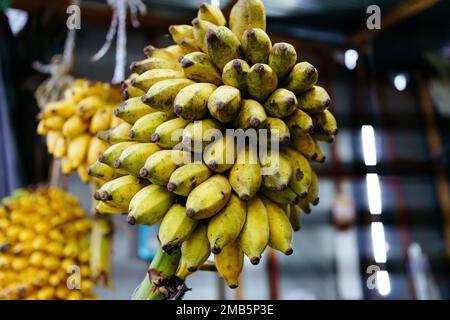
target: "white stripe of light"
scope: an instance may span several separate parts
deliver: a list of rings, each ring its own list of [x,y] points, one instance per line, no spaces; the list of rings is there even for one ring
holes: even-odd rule
[[[379,180],[378,174],[374,173],[368,173],[370,174],[366,174],[366,178],[367,196],[369,208],[371,214],[381,214],[382,210],[381,194],[381,190]]]
[[[384,296],[388,295],[391,291],[391,288],[389,274],[387,271],[383,270],[379,271],[377,271],[377,285],[379,293]]]
[[[371,225],[372,246],[373,250],[374,258],[377,264],[378,263],[386,263],[387,259],[386,248],[386,244],[384,228],[383,223],[379,222],[372,222]]]
[[[376,146],[374,128],[370,125],[363,125],[361,129],[361,133],[363,152],[364,159],[366,166],[375,166],[377,163],[377,159]]]

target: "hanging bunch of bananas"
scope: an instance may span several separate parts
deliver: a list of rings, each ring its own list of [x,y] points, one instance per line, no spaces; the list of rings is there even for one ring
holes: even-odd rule
[[[90,299],[95,298],[93,290],[94,284],[90,279],[88,234],[90,229],[90,221],[86,218],[78,200],[73,196],[57,188],[39,187],[33,190],[19,190],[12,196],[5,199],[0,206],[0,299]]]
[[[123,121],[112,116],[114,107],[120,102],[120,90],[108,84],[97,82],[91,82],[85,79],[76,79],[69,88],[65,90],[62,100],[47,103],[39,115],[40,120],[37,130],[38,134],[46,136],[48,152],[56,158],[62,158],[61,168],[62,174],[69,174],[76,170],[84,183],[90,179],[86,172],[88,165],[94,162],[97,158],[107,147],[107,143],[96,137],[96,132],[117,126]]]
[[[163,250],[169,254],[182,254],[175,274],[181,279],[200,268],[213,252],[217,270],[231,288],[237,288],[245,254],[253,264],[258,264],[267,245],[287,255],[293,254],[291,242],[293,232],[300,229],[300,212],[310,213],[310,205],[318,205],[318,177],[309,162],[324,162],[325,156],[318,141],[332,142],[338,130],[335,118],[328,109],[331,101],[326,91],[317,85],[318,75],[316,68],[307,62],[299,62],[295,48],[289,43],[272,43],[265,31],[266,19],[263,3],[259,0],[239,0],[232,9],[228,23],[219,8],[204,3],[200,6],[197,17],[188,25],[170,26],[169,31],[176,44],[165,48],[146,47],[144,51],[148,58],[131,64],[132,75],[122,85],[124,103],[115,109],[114,114],[126,122],[99,135],[112,144],[89,169],[90,175],[109,181],[96,191],[94,196],[99,202],[96,210],[100,213],[128,213],[128,223],[149,225],[160,223],[159,239]],[[265,153],[251,148],[249,143],[239,149],[229,135],[216,135],[228,129],[255,130],[269,135],[268,146],[279,145],[279,150]],[[264,139],[260,133],[256,141]],[[161,283],[152,279],[154,285]]]

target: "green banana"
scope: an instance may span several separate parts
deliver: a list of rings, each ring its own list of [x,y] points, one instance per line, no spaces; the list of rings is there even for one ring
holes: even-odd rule
[[[128,136],[128,132],[131,128],[133,126],[128,123],[124,122],[117,126],[108,130],[104,131],[98,131],[97,133],[97,137],[102,140],[110,144],[116,144],[120,142],[124,142],[130,140]]]
[[[244,55],[246,59],[250,64],[263,63],[267,63],[268,61],[272,46],[271,41],[269,37],[264,30],[257,28],[252,28],[245,31],[242,37],[242,46]]]
[[[238,153],[236,162],[229,172],[229,182],[234,191],[242,201],[248,201],[256,194],[260,187],[262,182],[261,170],[256,150],[251,150],[248,148],[244,148]]]
[[[266,188],[270,190],[275,190],[282,191],[287,189],[292,177],[292,170],[291,163],[288,157],[278,152],[274,153],[270,152],[270,153],[260,155],[261,166],[265,171],[262,177],[262,185]]]
[[[277,77],[273,70],[266,64],[261,64],[259,63],[252,66],[249,70],[247,74],[246,80],[247,90],[250,96],[256,100],[262,102],[266,100],[272,92],[276,89],[278,84]]]
[[[134,124],[138,119],[145,115],[157,111],[142,102],[140,97],[136,97],[127,100],[122,104],[114,109],[114,115],[119,118],[130,124]]]
[[[223,26],[219,26],[214,28],[207,31],[205,35],[205,41],[204,45],[207,51],[209,56],[216,66],[222,71],[224,67],[230,60],[237,59],[241,58],[240,42],[234,33],[228,28]]]
[[[151,136],[151,140],[156,143],[163,148],[172,148],[181,143],[183,130],[187,125],[191,121],[185,120],[182,118],[174,118],[176,119],[169,120],[159,125]]]
[[[209,242],[207,236],[207,224],[200,222],[196,228],[186,240],[182,243],[181,250],[181,259],[186,266],[186,269],[190,272],[195,272],[207,260],[210,255],[210,249]]]
[[[291,161],[291,165],[293,173],[292,177],[289,183],[289,185],[294,192],[301,198],[306,198],[311,182],[311,167],[307,159],[299,152],[293,149],[289,148],[282,149],[282,154]]]
[[[259,196],[255,195],[248,203],[247,208],[247,217],[239,238],[240,247],[253,265],[259,264],[261,256],[268,244],[269,240],[269,224],[267,211],[263,202]]]
[[[185,78],[183,71],[178,71],[170,69],[153,69],[145,72],[139,75],[135,78],[131,80],[131,85],[146,92],[148,91],[151,86],[160,81],[170,79],[181,79]]]
[[[307,62],[300,62],[294,66],[282,86],[293,92],[297,95],[297,99],[299,94],[305,92],[311,88],[317,83],[318,75],[316,68]]]
[[[107,165],[112,168],[114,167],[114,163],[116,159],[118,159],[123,151],[130,146],[137,143],[138,142],[126,141],[128,142],[123,142],[115,144],[112,145],[105,150],[99,157],[99,162]]]
[[[167,80],[163,80],[158,82],[151,87],[146,94],[143,95],[141,99],[143,103],[149,106],[154,109],[164,112],[168,113],[173,111],[173,103],[176,97],[180,90],[187,86],[194,84],[196,82],[186,79],[171,79]]]
[[[130,175],[120,177],[110,181],[106,182],[100,189],[95,192],[95,199],[104,201],[105,203],[110,205],[124,210],[128,210],[128,206],[131,200],[136,193],[144,187],[144,182],[137,178]]]
[[[235,241],[238,237],[242,229],[245,222],[247,213],[246,204],[236,196],[232,194],[227,204],[221,211],[211,218],[208,224],[208,237],[212,254],[219,254],[225,246]]]
[[[149,180],[153,183],[162,186],[166,187],[171,175],[178,167],[188,163],[191,161],[191,153],[179,150],[161,150],[154,153],[148,157],[140,171],[140,176]]]
[[[97,160],[92,164],[88,167],[87,172],[89,176],[97,178],[106,181],[108,181],[120,176],[113,168]]]
[[[247,90],[247,85],[246,80],[247,74],[250,69],[248,63],[244,60],[239,59],[235,59],[228,62],[224,67],[222,73],[222,80],[224,84],[234,87],[240,90],[244,94]]]
[[[278,118],[267,117],[266,123],[266,127],[271,137],[279,137],[279,142],[283,144],[287,144],[291,141],[291,137],[289,129],[283,120]]]
[[[312,118],[305,112],[297,108],[292,115],[288,119],[286,123],[289,129],[292,136],[297,137],[306,135],[312,133],[314,128]]]
[[[292,241],[292,227],[290,223],[289,219],[284,210],[280,208],[277,204],[267,199],[263,200],[267,210],[269,223],[269,246],[274,249],[279,251],[287,255],[291,255],[293,251],[291,243]]]
[[[300,199],[298,195],[288,186],[285,190],[281,191],[269,189],[264,186],[262,186],[261,190],[263,195],[269,199],[277,203],[282,204],[292,204],[296,205],[299,203]]]
[[[240,40],[245,31],[251,28],[259,28],[265,31],[266,29],[266,17],[264,5],[261,0],[239,0],[232,8],[230,13],[229,22],[230,28]]]
[[[142,117],[136,121],[128,133],[128,137],[132,140],[143,142],[149,142],[152,140],[152,136],[155,132],[157,127],[163,123],[173,118],[174,117],[173,113],[157,112],[153,112],[155,113],[148,114]]]
[[[207,31],[216,27],[216,25],[208,21],[202,19],[196,18],[192,21],[194,37],[196,41],[199,45],[201,49],[204,53],[208,53],[205,47],[205,36]]]
[[[139,61],[135,61],[131,63],[130,68],[131,72],[139,74],[141,74],[149,70],[156,69],[170,69],[178,71],[182,71],[178,63],[164,59],[160,58],[147,58]]]
[[[127,220],[129,224],[133,225],[137,223],[139,224],[152,225],[160,221],[169,208],[171,207],[175,200],[175,196],[164,188],[154,184],[152,184],[140,190],[131,200],[129,206],[129,214]]]
[[[171,174],[167,187],[168,190],[176,194],[187,197],[192,190],[210,177],[212,173],[210,169],[204,164],[200,162],[201,163],[190,163],[178,168]]]
[[[233,122],[233,126],[245,130],[250,129],[248,128],[260,129],[264,128],[266,125],[267,116],[266,112],[264,108],[260,103],[255,100],[249,99],[243,99],[241,103],[241,107],[238,114]]]
[[[221,10],[217,7],[206,3],[202,3],[199,7],[198,16],[197,14],[198,19],[204,20],[218,26],[225,26],[226,24],[226,20]]]
[[[277,75],[278,80],[281,81],[287,76],[292,69],[296,63],[297,59],[297,54],[295,48],[291,44],[287,43],[277,43],[273,45],[273,46],[268,59],[268,64],[274,71]]]
[[[281,118],[289,116],[294,113],[297,107],[297,99],[294,93],[288,90],[283,88],[279,88],[273,92],[265,102],[264,107],[266,111],[269,116]]]
[[[327,92],[321,87],[317,86],[313,86],[312,88],[305,92],[297,96],[299,105],[299,108],[303,110],[308,113],[318,113],[323,111],[327,109],[331,104],[331,100]]]
[[[224,172],[229,169],[234,165],[236,157],[236,145],[234,142],[234,136],[224,135],[217,140],[210,144],[206,147],[203,153],[203,160],[208,167],[212,170],[216,172],[220,173]]]
[[[121,154],[119,158],[114,161],[114,167],[125,171],[131,175],[138,177],[140,170],[144,165],[147,158],[154,153],[160,150],[160,149],[156,144],[152,143],[137,143],[139,144],[134,144],[125,149]]]
[[[203,118],[207,115],[207,104],[209,97],[212,93],[217,87],[213,84],[209,83],[197,83],[188,86],[180,90],[176,97],[174,101],[174,112],[180,117],[186,120],[195,120]]]
[[[241,103],[241,95],[239,90],[230,86],[224,85],[217,88],[210,96],[208,100],[208,109],[212,117],[223,123],[231,122],[236,116],[239,111]]]
[[[200,52],[193,52],[186,55],[181,59],[180,64],[184,72],[186,78],[199,82],[204,82],[211,83],[218,86],[222,83],[222,79],[221,74],[210,59],[207,54]]]
[[[242,270],[243,266],[243,258],[244,254],[237,241],[231,243],[224,247],[220,253],[215,255],[214,258],[218,273],[223,277],[227,284],[231,289],[236,289],[239,285],[239,276]]]
[[[219,175],[214,175],[193,189],[187,198],[186,205],[186,214],[193,219],[205,219],[213,216],[219,212],[228,202],[231,195],[231,187],[226,177]]]
[[[319,113],[313,114],[311,115],[314,125],[315,131],[321,134],[329,136],[334,136],[338,134],[338,129],[336,120],[332,113],[328,110],[324,110],[324,111]]]
[[[222,132],[224,128],[222,124],[216,120],[211,118],[207,118],[203,120],[198,120],[190,123],[186,126],[183,132],[183,146],[196,153],[201,153],[206,146],[210,143],[218,132],[218,131]]]
[[[198,221],[192,219],[186,216],[186,211],[185,207],[179,204],[173,204],[162,219],[159,230],[159,240],[160,240],[162,249],[167,253],[171,254],[175,250],[179,248],[183,242],[187,239],[197,226]]]

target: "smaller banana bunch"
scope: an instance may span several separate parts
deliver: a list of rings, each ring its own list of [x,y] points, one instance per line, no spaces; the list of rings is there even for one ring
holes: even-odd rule
[[[182,280],[203,266],[212,251],[217,270],[231,288],[237,288],[245,254],[253,265],[259,263],[263,253],[268,246],[287,255],[293,254],[292,242],[293,232],[300,229],[300,212],[307,213],[319,202],[319,181],[311,162],[322,163],[326,159],[318,141],[332,142],[338,132],[336,120],[329,110],[331,100],[325,89],[317,85],[318,75],[316,68],[306,61],[298,62],[296,49],[289,43],[272,43],[265,31],[265,10],[261,0],[239,0],[232,9],[228,23],[219,8],[205,4],[200,5],[197,17],[190,25],[170,26],[169,31],[176,44],[165,48],[145,47],[146,59],[132,63],[130,76],[122,85],[122,97],[125,101],[113,113],[125,122],[97,135],[111,144],[88,169],[90,175],[104,182],[94,195],[97,213],[128,213],[129,224],[160,224],[159,239],[166,254],[181,254],[175,275]],[[236,148],[236,132],[247,133],[253,131],[258,147],[256,151],[246,139],[243,146]],[[262,153],[261,144],[265,141],[269,151]],[[221,134],[232,130],[234,135]]]
[[[113,110],[120,99],[120,90],[108,84],[97,82],[91,82],[85,79],[75,79],[71,87],[65,90],[62,100],[47,103],[39,115],[39,123],[37,129],[38,134],[46,136],[47,151],[56,158],[62,158],[61,170],[64,175],[77,171],[83,182],[87,182],[91,179],[86,172],[88,166],[95,161],[98,157],[107,147],[107,143],[96,137],[97,132],[114,127],[123,122],[118,118],[113,117]]]
[[[90,229],[90,221],[86,218],[78,200],[73,196],[57,188],[39,187],[33,190],[18,190],[11,197],[4,199],[0,207],[0,299],[30,299],[34,300],[61,299],[91,299],[95,298],[93,290],[94,284],[90,279],[88,234]]]

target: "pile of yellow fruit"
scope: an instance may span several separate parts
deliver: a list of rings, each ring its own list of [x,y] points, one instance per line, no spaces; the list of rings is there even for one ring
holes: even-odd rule
[[[4,199],[0,207],[0,299],[94,299],[94,282],[90,280],[89,251],[89,244],[88,235],[91,225],[80,205],[78,199],[58,188],[38,187],[34,189],[19,190],[11,197]]]

